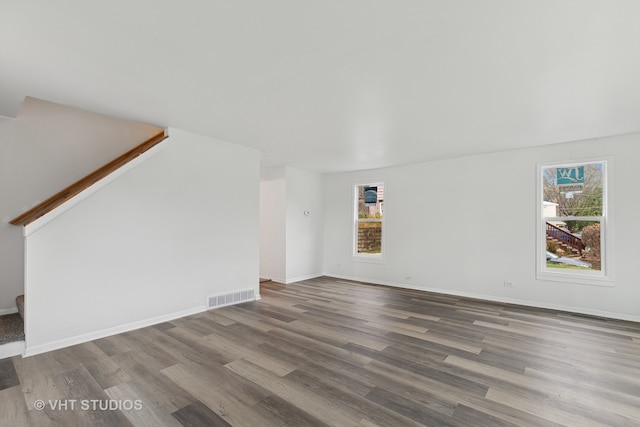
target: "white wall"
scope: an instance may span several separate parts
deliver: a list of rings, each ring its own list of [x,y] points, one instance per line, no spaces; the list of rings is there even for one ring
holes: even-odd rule
[[[22,105],[17,119],[1,118],[0,123],[0,272],[0,312],[15,311],[15,297],[24,293],[24,247],[21,227],[10,225],[9,221],[61,190],[144,141],[162,129],[147,125],[93,113],[32,98],[26,98]]]
[[[260,277],[273,280],[282,283],[286,283],[286,182],[284,177],[280,178],[261,181],[260,186]]]
[[[637,172],[640,155],[640,134],[628,135],[484,155],[358,172],[326,175],[325,182],[324,272],[329,275],[502,301],[507,301],[635,320],[640,320],[640,275],[637,265],[640,239],[639,198],[640,176]],[[610,221],[613,244],[611,253],[614,278],[613,286],[594,286],[536,280],[536,186],[538,162],[563,161],[613,155],[613,189]],[[353,261],[351,256],[352,232],[352,188],[354,183],[385,181],[386,261],[382,264]],[[489,207],[495,202],[502,203],[499,212]],[[504,280],[513,281],[514,288],[503,287]]]
[[[26,237],[26,354],[33,354],[202,310],[208,295],[243,289],[258,289],[259,243],[259,153],[254,150],[170,128],[170,138],[156,154],[102,189]]]
[[[19,160],[12,156],[15,143],[18,139],[18,129],[14,119],[0,118],[0,273],[0,315],[5,313],[16,312],[15,299],[18,295],[23,294],[23,280],[24,250],[22,232],[22,228],[11,225],[9,221],[13,219],[17,200],[20,196],[18,181],[13,179],[10,172],[16,167]]]
[[[322,275],[323,237],[323,179],[321,174],[296,168],[287,167],[285,168],[264,168],[262,172],[261,193],[261,253],[260,276],[282,283],[290,283]]]
[[[286,284],[322,275],[323,267],[322,261],[323,257],[323,204],[324,198],[322,174],[294,168],[286,167],[287,200],[286,213]]]

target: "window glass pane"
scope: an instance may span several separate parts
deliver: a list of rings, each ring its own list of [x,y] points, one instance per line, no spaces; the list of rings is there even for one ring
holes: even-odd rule
[[[555,225],[550,221],[546,221],[546,251],[547,267],[556,269],[601,271],[601,225],[600,221],[580,221],[580,231],[576,232],[571,232],[568,228],[556,223]]]
[[[363,219],[369,218],[370,219],[381,219],[383,214],[383,208],[384,187],[381,183],[377,185],[358,186],[358,218]]]
[[[544,217],[585,216],[603,216],[603,163],[589,163],[591,164],[551,167],[543,169],[543,199]],[[579,232],[580,224],[569,224],[570,229],[575,232]]]
[[[382,234],[382,222],[358,222],[358,242],[357,253],[376,254],[381,254]]]
[[[357,198],[357,204],[356,253],[361,254],[381,254],[382,250],[382,225],[384,209],[384,184],[373,184],[357,186],[356,190]]]

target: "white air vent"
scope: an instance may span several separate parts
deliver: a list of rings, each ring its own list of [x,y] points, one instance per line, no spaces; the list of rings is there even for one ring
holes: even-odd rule
[[[216,308],[240,303],[249,301],[253,301],[256,299],[255,294],[255,289],[248,289],[244,290],[230,293],[218,295],[208,296],[207,301],[207,309]]]

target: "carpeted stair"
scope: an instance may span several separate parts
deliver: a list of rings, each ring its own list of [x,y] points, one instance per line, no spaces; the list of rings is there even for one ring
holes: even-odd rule
[[[24,295],[19,295],[21,296],[16,297],[16,303],[19,315],[24,321]]]
[[[25,339],[24,334],[24,324],[23,320],[24,310],[24,294],[16,298],[16,302],[18,309],[18,313],[9,314],[0,316],[0,345],[18,341],[22,341]]]

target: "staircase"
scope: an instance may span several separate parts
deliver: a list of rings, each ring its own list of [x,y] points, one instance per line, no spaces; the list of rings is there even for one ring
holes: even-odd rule
[[[154,153],[151,150],[168,137],[164,128],[95,113],[27,97],[20,107],[16,122],[8,121],[6,129],[3,121],[3,138],[7,137],[7,158],[21,159],[5,172],[19,184],[27,182],[20,192],[0,184],[0,216],[4,225],[6,218],[14,217],[9,223],[18,226],[39,227],[74,204],[106,185]],[[24,307],[24,295],[16,298],[17,314],[5,298],[0,311],[0,359],[25,353]],[[0,262],[0,270],[14,277],[24,276],[24,267],[10,263],[3,258]],[[0,289],[9,297],[20,292],[20,288],[6,287],[0,282]],[[0,226],[0,240],[4,242],[5,235],[17,236],[16,231]],[[8,241],[15,242],[17,251],[24,252],[24,245],[19,245],[17,239]],[[45,154],[54,149],[57,155],[49,159]],[[18,212],[30,205],[30,209],[15,217]],[[46,200],[45,197],[55,190],[60,190]],[[82,159],[87,164],[79,164],[78,159]],[[0,372],[0,386],[3,380]],[[58,213],[50,214],[57,209]]]
[[[24,312],[24,294],[16,298],[16,304],[18,308],[18,313],[8,314],[0,316],[0,346],[11,343],[24,341],[25,337],[24,332],[24,324],[23,320]]]
[[[582,255],[583,245],[582,239],[548,222],[546,224],[546,237],[547,241],[553,241],[567,253],[575,255]]]

